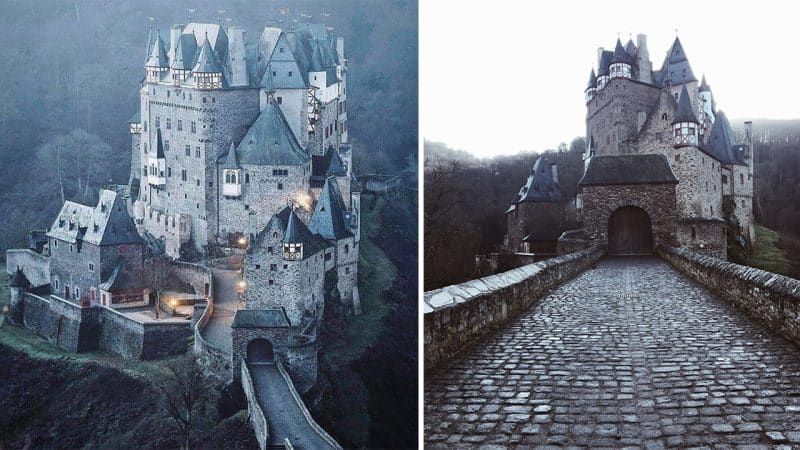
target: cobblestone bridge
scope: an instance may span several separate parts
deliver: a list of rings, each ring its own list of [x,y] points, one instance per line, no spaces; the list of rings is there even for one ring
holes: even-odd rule
[[[667,447],[736,448],[800,448],[800,351],[656,258],[608,258],[557,289],[498,332],[485,338],[425,382],[425,441],[428,448],[569,446],[663,448]]]

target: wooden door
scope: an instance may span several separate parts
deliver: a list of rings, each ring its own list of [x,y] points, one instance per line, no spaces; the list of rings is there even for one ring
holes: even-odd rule
[[[611,255],[631,255],[652,254],[653,250],[652,228],[650,218],[646,212],[640,208],[631,206],[627,206],[618,209],[613,213],[609,219],[608,226],[608,253]]]

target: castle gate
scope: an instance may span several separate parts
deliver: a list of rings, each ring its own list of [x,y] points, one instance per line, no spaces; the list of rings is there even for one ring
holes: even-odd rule
[[[630,255],[653,254],[653,241],[651,221],[650,216],[643,209],[633,206],[624,206],[614,211],[608,219],[608,255]]]
[[[255,339],[247,344],[247,362],[256,363],[273,362],[274,355],[272,343],[265,339]]]

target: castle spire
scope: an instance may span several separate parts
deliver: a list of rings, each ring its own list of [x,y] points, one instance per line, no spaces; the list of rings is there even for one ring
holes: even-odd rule
[[[151,50],[149,58],[145,65],[146,67],[159,68],[168,68],[168,62],[167,53],[160,36],[160,31],[157,30],[156,33],[155,41]]]
[[[237,162],[235,147],[232,140],[230,147],[223,169],[239,169],[239,166]]]
[[[705,75],[703,75],[701,81],[701,83],[699,87],[699,91],[702,92],[706,91],[710,91],[710,88],[706,81]]]
[[[674,124],[679,123],[699,123],[692,106],[688,91],[684,82],[680,95],[675,117],[672,123]]]

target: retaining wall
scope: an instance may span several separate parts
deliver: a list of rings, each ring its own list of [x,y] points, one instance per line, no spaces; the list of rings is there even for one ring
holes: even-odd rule
[[[259,444],[260,450],[265,450],[269,439],[268,430],[268,426],[265,415],[258,402],[252,380],[252,377],[246,364],[241,364],[241,370],[242,386],[247,400],[248,408],[248,416],[253,429]]]
[[[196,294],[207,297],[212,295],[213,289],[213,275],[211,270],[201,265],[193,263],[178,261],[173,261],[170,267],[170,272],[184,282],[190,285],[194,289]]]
[[[206,298],[206,304],[202,314],[196,321],[193,327],[194,341],[194,352],[198,363],[205,375],[213,378],[223,383],[233,380],[233,374],[231,364],[231,355],[207,342],[202,335],[202,331],[210,319],[214,311],[213,284],[213,273],[209,268],[195,264],[180,262],[176,264],[183,266],[179,269],[187,277],[183,280],[192,285],[202,286],[209,282],[209,294]]]
[[[13,274],[18,267],[22,269],[26,277],[30,282],[32,286],[39,286],[50,283],[50,269],[49,258],[45,256],[28,249],[9,249],[6,253],[6,270],[9,274]]]
[[[656,253],[680,272],[686,275],[715,294],[763,323],[769,328],[777,332],[800,347],[800,280],[757,269],[728,262],[721,259],[703,255],[683,248],[675,248],[667,246],[657,246]]]
[[[549,259],[502,273],[431,291],[424,293],[424,358],[426,371],[434,370],[481,336],[492,330],[499,328],[511,318],[528,309],[540,298],[550,290],[562,284],[598,261],[605,254],[602,247],[594,246],[585,250]]]

